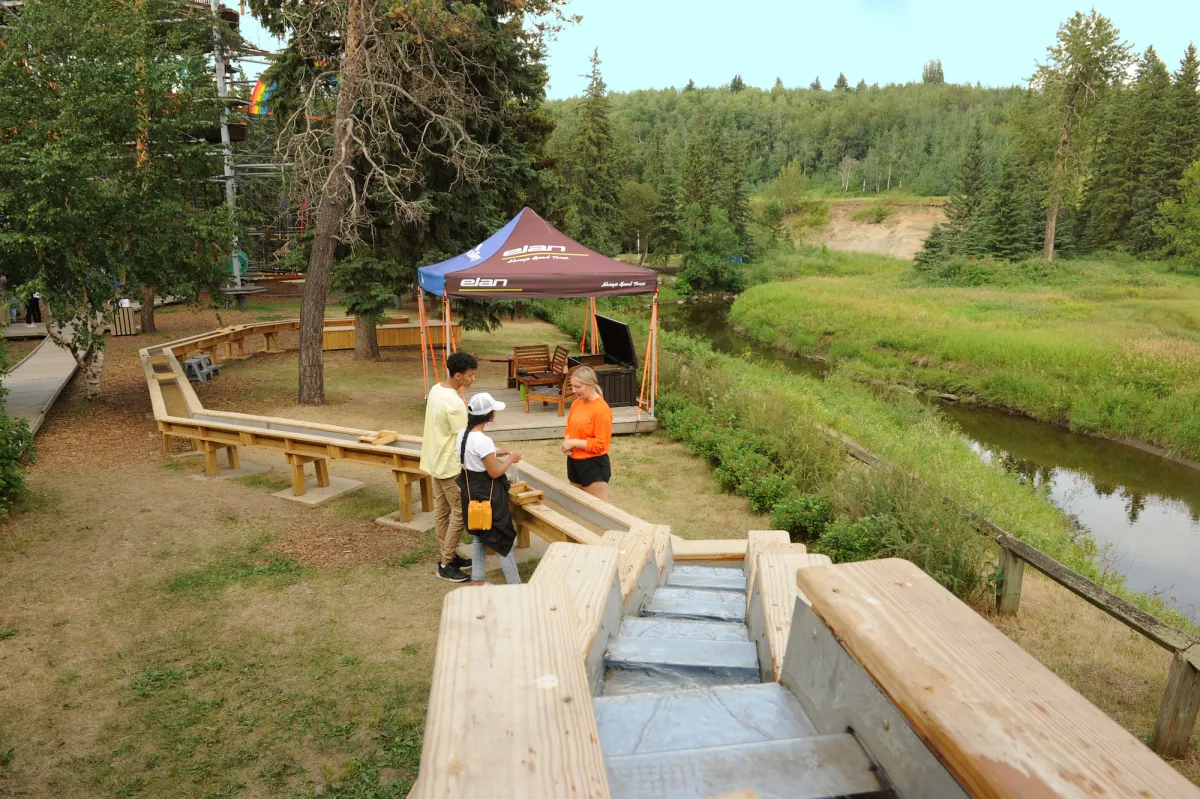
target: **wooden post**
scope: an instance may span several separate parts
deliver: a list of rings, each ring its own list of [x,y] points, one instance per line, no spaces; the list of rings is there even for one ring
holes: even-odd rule
[[[172,437],[164,432],[162,435],[162,451],[164,456],[169,457],[173,454],[173,450]]]
[[[1195,644],[1186,651],[1179,651],[1174,654],[1154,733],[1152,749],[1162,757],[1183,758],[1187,756],[1191,737],[1200,707],[1200,644]]]
[[[434,501],[432,477],[424,474],[420,479],[420,487],[422,511],[427,512],[432,512],[434,508]]]
[[[315,459],[314,464],[318,487],[328,487],[330,483],[327,461],[324,459]]]
[[[407,472],[399,471],[393,471],[393,475],[398,487],[399,511],[399,520],[403,522],[407,522],[412,520],[414,514],[413,509],[411,482],[413,475]],[[424,507],[424,497],[422,497],[422,503]]]
[[[1008,549],[1001,546],[999,565],[999,583],[996,596],[997,606],[997,611],[1002,614],[1012,614],[1017,612],[1019,608],[1023,578],[1024,562]]]
[[[294,496],[302,496],[306,493],[304,471],[304,460],[299,456],[289,454],[287,457],[291,466],[293,490]]]
[[[215,442],[204,441],[203,444],[205,471],[206,477],[216,477],[218,473],[218,465],[216,452],[217,448]]]
[[[238,449],[236,446],[228,446],[227,449],[228,462],[231,469],[236,469],[240,468],[240,459]]]

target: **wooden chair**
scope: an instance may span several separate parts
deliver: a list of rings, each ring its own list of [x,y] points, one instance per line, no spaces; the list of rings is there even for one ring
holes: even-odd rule
[[[560,375],[554,377],[552,381],[548,379],[527,385],[525,401],[525,412],[529,414],[529,405],[531,400],[557,405],[558,417],[564,417],[567,403],[574,399],[574,394],[571,387],[569,372],[565,372]]]
[[[519,381],[524,377],[535,378],[548,374],[550,370],[550,354],[548,345],[513,346],[513,367]]]

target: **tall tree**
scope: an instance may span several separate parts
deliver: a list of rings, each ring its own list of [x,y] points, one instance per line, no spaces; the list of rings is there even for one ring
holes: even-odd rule
[[[822,91],[822,85],[818,75],[810,84],[809,89],[815,91]]]
[[[1131,251],[1138,254],[1150,253],[1159,249],[1162,243],[1155,230],[1159,204],[1172,196],[1169,183],[1172,127],[1171,81],[1167,67],[1158,57],[1153,47],[1148,47],[1143,58],[1135,91],[1135,120],[1143,135],[1139,137],[1144,145],[1141,155],[1141,163],[1131,197],[1131,214],[1128,233],[1128,244]]]
[[[683,169],[683,205],[696,205],[704,210],[717,201],[717,183],[719,178],[720,160],[720,135],[708,123],[697,120],[693,122],[685,151]]]
[[[693,79],[689,79],[683,90],[683,91],[688,92],[695,91],[696,89],[695,83]]]
[[[588,75],[588,85],[578,111],[578,121],[571,150],[563,169],[568,184],[571,206],[568,218],[568,233],[586,246],[606,254],[615,254],[617,249],[615,233],[618,223],[619,196],[622,174],[610,117],[610,100],[600,70],[600,61],[597,48],[590,59],[591,69]]]
[[[1030,83],[1044,95],[1049,112],[1048,131],[1055,140],[1046,193],[1046,219],[1043,250],[1044,260],[1051,261],[1054,255],[1056,227],[1064,199],[1072,200],[1077,190],[1083,157],[1077,135],[1129,63],[1129,45],[1119,38],[1120,34],[1111,21],[1093,10],[1087,15],[1077,12],[1059,27],[1055,44],[1049,47],[1047,63],[1040,64]]]
[[[0,256],[12,286],[20,278],[22,295],[40,292],[51,313],[47,326],[51,339],[71,352],[84,375],[88,400],[100,397],[105,341],[101,331],[124,290],[152,284],[172,293],[195,296],[201,288],[215,288],[219,254],[230,251],[233,229],[225,208],[193,202],[222,170],[218,156],[198,138],[219,123],[212,68],[205,54],[212,45],[213,21],[206,13],[180,15],[177,3],[153,0],[131,4],[108,0],[43,0],[27,4],[4,31],[0,54]]]
[[[1182,257],[1195,271],[1200,271],[1200,160],[1187,168],[1179,185],[1180,194],[1179,199],[1168,200],[1161,205],[1158,234],[1167,242],[1168,253]]]
[[[956,193],[951,197],[946,213],[951,224],[961,229],[965,229],[970,226],[982,207],[986,197],[987,167],[984,156],[982,123],[977,120],[967,145],[964,157],[959,168]]]
[[[751,211],[745,184],[746,165],[746,147],[737,134],[725,134],[719,139],[713,173],[717,176],[715,198],[717,203],[722,209],[742,245],[742,253],[747,254],[750,243],[750,233]]]
[[[844,92],[849,89],[848,81],[844,73],[839,73],[839,74],[834,86],[834,91]]]
[[[1007,158],[1001,165],[999,176],[989,196],[983,215],[988,249],[1000,259],[1015,260],[1029,254],[1033,249],[1030,206],[1019,182],[1016,168]]]
[[[923,68],[922,73],[922,80],[924,84],[931,85],[943,85],[945,81],[941,59],[934,59],[927,62]]]
[[[730,93],[737,93],[745,89],[746,86],[740,74],[735,74],[728,87]]]

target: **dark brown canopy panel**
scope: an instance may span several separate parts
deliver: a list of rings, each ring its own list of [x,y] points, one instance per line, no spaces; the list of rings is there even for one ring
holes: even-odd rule
[[[615,296],[653,293],[657,287],[657,276],[654,271],[617,261],[583,247],[554,228],[527,206],[510,222],[478,246],[452,259],[419,269],[419,283],[424,290],[439,296],[503,299],[590,297]]]

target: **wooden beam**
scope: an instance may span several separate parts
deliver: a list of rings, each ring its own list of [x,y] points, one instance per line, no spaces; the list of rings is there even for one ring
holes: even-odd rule
[[[1018,612],[1022,589],[1024,562],[1010,550],[1002,547],[998,567],[999,579],[996,595],[996,603],[997,611],[1002,614],[1013,614]]]
[[[1182,759],[1188,756],[1192,734],[1200,707],[1200,645],[1195,645],[1185,652],[1177,652],[1173,657],[1153,736],[1152,749],[1162,756]]]
[[[997,543],[1003,549],[1009,550],[1017,557],[1087,601],[1163,647],[1171,651],[1183,651],[1196,644],[1195,640],[1070,569],[1029,544],[1008,534],[1002,533],[996,536]]]
[[[743,561],[745,557],[748,543],[746,539],[725,539],[700,541],[679,539],[672,542],[673,555],[676,562],[685,561]]]
[[[445,799],[449,797],[508,799],[569,796],[579,799],[608,799],[610,794],[588,680],[578,648],[572,608],[564,586],[545,584],[459,588],[448,593],[443,603],[417,784],[410,795],[414,799]]]
[[[618,572],[623,606],[629,609],[631,613],[636,614],[658,585],[658,573],[655,550],[656,536],[652,531],[615,531],[607,531],[602,537],[601,544],[619,552],[619,568]]]
[[[795,577],[823,624],[859,664],[963,788],[974,799],[1141,797],[1200,799],[1200,790],[964,603],[913,564],[896,558],[800,570]]]
[[[813,567],[829,566],[833,563],[828,556],[768,551],[756,555],[755,581],[748,586],[748,606],[747,619],[751,642],[755,642],[759,651],[760,675],[764,681],[779,681],[781,675],[797,599],[809,603],[797,584],[797,574],[800,570]]]

